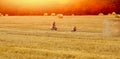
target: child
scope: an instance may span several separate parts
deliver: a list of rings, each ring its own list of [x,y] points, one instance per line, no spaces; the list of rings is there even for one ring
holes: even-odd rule
[[[76,32],[76,26],[74,26],[71,31],[72,32]]]
[[[56,23],[54,21],[52,24],[51,30],[53,30],[57,31]]]

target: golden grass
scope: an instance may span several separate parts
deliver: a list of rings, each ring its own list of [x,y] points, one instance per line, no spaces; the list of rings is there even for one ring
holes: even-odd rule
[[[111,16],[71,16],[73,17],[66,16],[62,19],[60,19],[54,16],[33,16],[29,17],[25,16],[23,17],[15,16],[13,17],[10,16],[6,17],[0,17],[0,59],[120,59],[120,37],[102,37],[102,27],[103,27],[102,23],[104,19],[114,18]],[[51,22],[55,21],[58,28],[58,31],[50,31]],[[70,32],[73,26],[76,26],[77,28],[77,32],[74,33]]]

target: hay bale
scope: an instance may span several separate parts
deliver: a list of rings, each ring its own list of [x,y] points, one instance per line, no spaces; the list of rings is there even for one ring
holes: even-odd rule
[[[75,14],[72,14],[72,16],[75,16]]]
[[[108,13],[108,15],[113,15],[110,13]]]
[[[116,12],[112,12],[112,15],[116,15]]]
[[[1,16],[3,16],[1,12],[0,15]]]
[[[0,16],[4,16],[5,15],[0,15]]]
[[[105,15],[102,13],[97,14],[100,16],[101,16]]]
[[[55,16],[56,14],[55,13],[51,13],[51,16]]]
[[[103,34],[105,37],[114,37],[112,36],[116,37],[120,37],[120,19],[116,18],[118,19],[115,18],[115,19],[106,20],[104,21]]]
[[[57,17],[61,19],[63,18],[63,14],[58,14]]]
[[[48,16],[48,13],[44,13],[44,16]]]
[[[8,14],[5,14],[5,16],[8,16]]]

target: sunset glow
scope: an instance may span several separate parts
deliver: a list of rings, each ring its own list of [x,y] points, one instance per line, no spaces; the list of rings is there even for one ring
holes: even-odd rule
[[[120,8],[116,6],[119,6],[119,0],[108,0],[110,1],[106,0],[105,1],[103,0],[0,0],[0,13],[6,13],[14,15],[40,15],[47,12],[48,13],[54,13],[52,12],[57,13],[70,14],[74,13],[75,14],[97,14],[101,12],[106,13],[111,12],[115,11],[113,12],[118,12],[119,14],[119,11],[118,11]]]
[[[43,5],[50,6],[52,4],[67,4],[67,3],[71,1],[69,0],[18,0],[20,1],[16,0],[2,0],[3,3],[7,3],[16,5],[27,6],[39,5]]]

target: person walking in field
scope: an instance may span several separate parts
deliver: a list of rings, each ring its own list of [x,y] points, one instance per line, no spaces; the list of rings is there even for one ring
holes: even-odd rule
[[[76,26],[74,26],[71,31],[72,32],[76,32]]]
[[[56,23],[54,21],[52,24],[51,30],[57,31]]]

